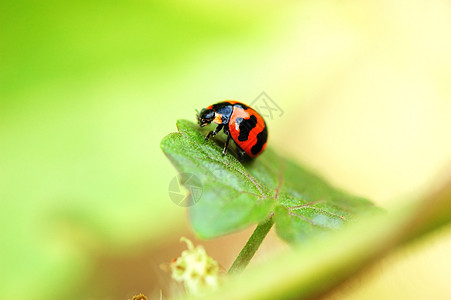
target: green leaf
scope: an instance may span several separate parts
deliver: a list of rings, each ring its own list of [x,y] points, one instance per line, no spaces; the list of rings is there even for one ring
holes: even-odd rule
[[[186,120],[177,120],[178,132],[169,134],[161,141],[161,148],[180,172],[195,175],[199,180],[203,190],[200,199],[189,208],[191,221],[194,231],[202,238],[212,238],[239,230],[256,223],[260,223],[273,216],[278,235],[289,242],[302,242],[313,236],[337,230],[347,223],[352,222],[359,213],[374,208],[371,202],[361,198],[352,196],[332,187],[317,175],[268,149],[255,159],[241,162],[229,151],[226,156],[222,156],[223,139],[219,135],[208,141],[204,138],[209,129],[201,129],[198,125]]]
[[[292,251],[284,251],[259,264],[254,266],[238,276],[231,276],[223,282],[219,289],[202,297],[189,298],[190,300],[197,299],[213,299],[217,300],[228,299],[240,300],[259,299],[302,299],[343,298],[339,291],[338,295],[332,292],[353,276],[366,269],[372,264],[398,248],[418,241],[418,239],[445,227],[451,223],[451,177],[440,188],[420,199],[412,199],[392,206],[387,214],[379,214],[366,217],[343,230],[332,234],[321,240],[314,240],[299,247],[293,247]]]

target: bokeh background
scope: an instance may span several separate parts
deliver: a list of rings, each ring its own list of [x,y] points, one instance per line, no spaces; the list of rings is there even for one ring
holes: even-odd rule
[[[284,115],[269,119],[270,147],[316,170],[336,185],[371,199],[379,205],[388,208],[394,203],[419,197],[441,181],[451,168],[451,5],[449,1],[246,1],[131,1],[1,1],[0,10],[0,299],[124,299],[140,292],[156,298],[161,288],[164,295],[170,295],[171,287],[165,265],[185,247],[177,240],[183,235],[191,237],[186,211],[169,200],[167,188],[176,171],[158,148],[161,138],[175,129],[175,120],[182,118],[195,120],[194,110],[224,99],[237,99],[250,104],[263,90],[283,109]],[[451,297],[451,232],[448,228],[385,259],[334,296],[340,299],[442,299]],[[211,256],[227,269],[252,231],[247,230],[227,237],[202,242]],[[256,262],[263,260],[286,246],[272,234],[259,253]]]

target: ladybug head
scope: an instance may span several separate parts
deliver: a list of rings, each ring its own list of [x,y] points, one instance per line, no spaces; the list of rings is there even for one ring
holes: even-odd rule
[[[215,112],[211,109],[203,109],[197,113],[197,119],[200,126],[203,127],[211,123],[215,117]]]

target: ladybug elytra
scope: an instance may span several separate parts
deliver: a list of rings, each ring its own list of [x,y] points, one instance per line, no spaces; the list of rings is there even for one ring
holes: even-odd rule
[[[205,138],[207,140],[212,136],[214,136],[223,130],[227,138],[222,155],[226,154],[230,138],[234,141],[237,146],[240,157],[245,154],[253,158],[262,153],[266,146],[268,134],[266,123],[260,114],[247,105],[237,101],[226,100],[209,106],[203,109],[197,115],[197,119],[200,126],[203,127],[213,122],[218,125],[215,130],[208,133]]]

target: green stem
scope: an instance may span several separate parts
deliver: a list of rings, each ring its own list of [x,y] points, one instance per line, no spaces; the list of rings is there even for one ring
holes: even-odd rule
[[[258,225],[249,239],[230,268],[228,273],[231,274],[237,273],[243,270],[247,266],[271,228],[274,222],[271,216],[267,221],[263,223]]]

